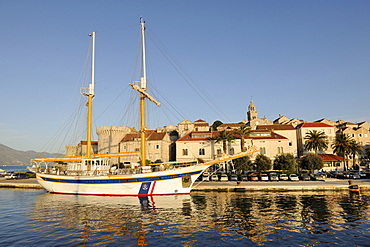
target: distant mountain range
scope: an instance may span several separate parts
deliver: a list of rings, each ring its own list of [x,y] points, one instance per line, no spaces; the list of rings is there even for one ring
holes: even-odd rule
[[[22,151],[13,149],[2,144],[0,144],[0,165],[21,165],[26,164],[26,165],[30,164],[30,160],[34,158],[51,157],[60,156],[60,154],[54,153],[41,152],[31,151]]]

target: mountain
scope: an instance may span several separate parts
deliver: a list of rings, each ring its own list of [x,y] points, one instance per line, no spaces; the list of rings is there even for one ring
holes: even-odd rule
[[[0,144],[0,165],[21,165],[26,164],[26,165],[30,164],[30,160],[34,158],[50,157],[61,156],[61,154],[51,153],[42,152],[30,151],[22,151],[13,149],[2,144]]]

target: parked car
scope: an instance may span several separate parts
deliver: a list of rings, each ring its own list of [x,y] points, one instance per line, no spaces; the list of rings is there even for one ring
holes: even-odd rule
[[[222,174],[220,177],[220,181],[228,181],[228,177],[227,174]]]
[[[289,180],[289,178],[287,174],[280,174],[279,177],[280,180],[285,181]]]
[[[311,179],[311,177],[307,174],[302,174],[300,177],[301,180],[306,181],[310,181]]]
[[[231,176],[230,174],[230,181],[238,181],[238,176],[236,174],[232,174]]]
[[[366,173],[362,171],[354,170],[352,171],[350,172],[352,173],[357,174],[361,177],[359,178],[366,178]]]
[[[208,173],[203,173],[202,178],[203,181],[210,181],[210,174]]]
[[[248,180],[251,181],[258,181],[258,173],[252,173],[248,175]]]
[[[349,178],[354,179],[360,179],[361,178],[359,174],[359,173],[350,172],[349,174]]]
[[[15,179],[29,179],[29,176],[25,173],[16,173],[15,175]]]
[[[248,181],[248,176],[246,175],[242,175],[241,178],[242,181]]]
[[[289,176],[289,180],[292,181],[299,181],[299,179],[297,175],[295,174],[290,174]]]
[[[15,174],[14,173],[10,173],[6,175],[5,174],[5,178],[6,180],[15,179]]]
[[[327,176],[322,175],[324,174],[318,173],[316,174],[312,174],[311,176],[311,180],[318,181],[324,181],[326,177]]]
[[[264,174],[260,174],[259,179],[261,181],[268,181],[269,179],[268,175],[263,173]]]
[[[219,180],[218,175],[214,174],[211,176],[211,180],[214,181],[218,181]]]
[[[269,180],[272,181],[279,181],[279,178],[277,173],[270,173],[269,176]]]
[[[329,174],[330,177],[333,178],[337,178],[338,174],[338,171],[331,171]]]

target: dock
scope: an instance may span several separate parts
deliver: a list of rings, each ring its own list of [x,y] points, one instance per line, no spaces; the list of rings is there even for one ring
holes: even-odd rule
[[[225,182],[213,181],[209,181],[200,182],[196,181],[192,190],[193,191],[205,191],[228,192],[244,192],[263,191],[278,192],[301,191],[332,191],[349,190],[349,180],[354,185],[358,185],[360,191],[370,190],[370,179],[362,179],[354,180],[342,179],[328,178],[323,181],[238,181],[229,181]],[[4,178],[0,178],[0,188],[15,188],[30,189],[45,190],[42,186],[38,184],[36,178],[13,180],[7,180]]]

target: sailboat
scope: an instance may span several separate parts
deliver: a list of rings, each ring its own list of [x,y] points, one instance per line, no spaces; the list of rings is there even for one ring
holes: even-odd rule
[[[95,51],[95,40],[96,32],[90,34],[92,41],[91,78],[91,82],[87,88],[82,88],[81,93],[87,97],[88,116],[87,121],[87,145],[86,156],[46,157],[48,158],[32,159],[38,164],[31,167],[35,172],[38,183],[42,186],[49,192],[53,193],[87,195],[112,196],[139,196],[168,195],[189,194],[196,180],[206,169],[215,164],[224,162],[251,154],[257,150],[248,151],[232,156],[225,156],[221,158],[204,163],[180,163],[172,162],[160,164],[156,164],[156,166],[146,165],[143,161],[138,168],[119,172],[111,164],[111,157],[120,157],[138,155],[137,152],[127,152],[100,154],[92,154],[92,100],[95,95],[94,85]],[[142,73],[139,84],[130,84],[132,88],[140,94],[140,114],[141,130],[140,128],[141,149],[139,152],[140,160],[146,161],[146,140],[145,117],[145,101],[148,100],[160,106],[160,103],[147,93],[145,54],[145,23],[140,17],[141,31],[142,53]],[[47,162],[60,162],[67,163],[67,168],[54,170],[50,169]],[[47,164],[43,167],[41,164]]]

